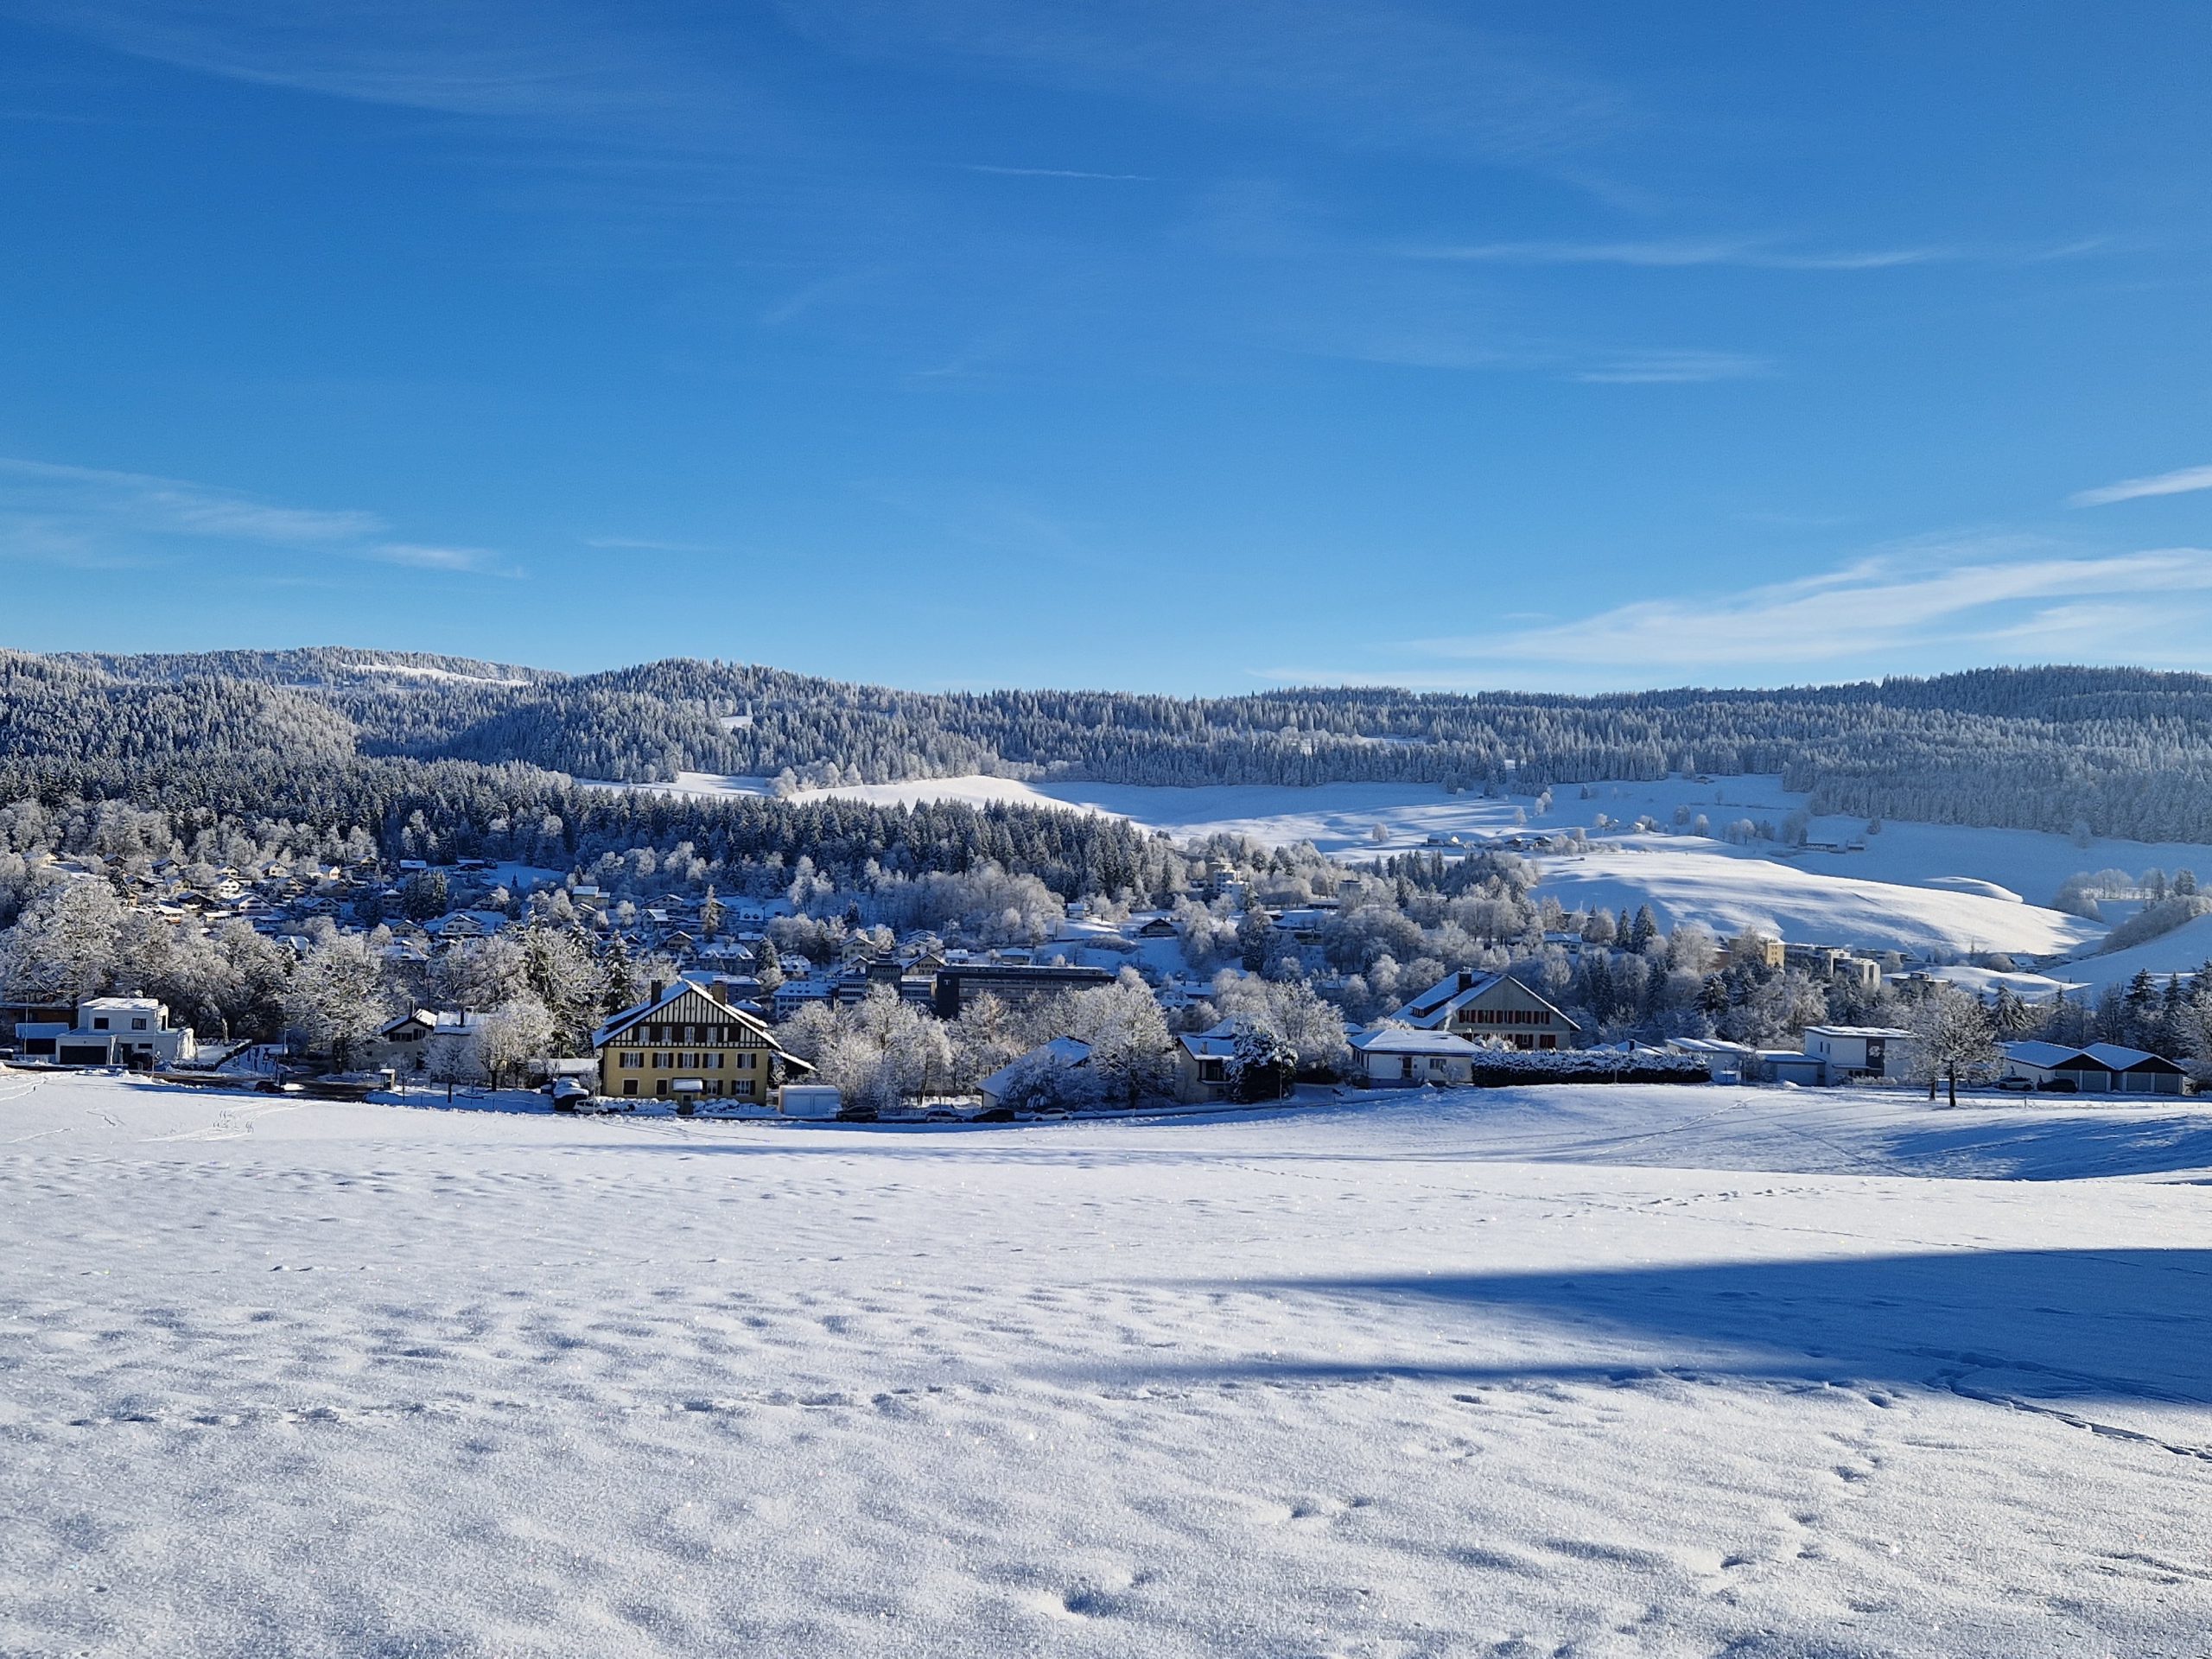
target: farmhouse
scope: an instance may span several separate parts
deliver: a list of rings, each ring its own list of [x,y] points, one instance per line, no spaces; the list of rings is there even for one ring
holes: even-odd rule
[[[594,1034],[592,1046],[599,1062],[598,1093],[614,1097],[673,1098],[686,1103],[703,1097],[774,1104],[785,1077],[811,1073],[812,1067],[781,1049],[766,1023],[726,1001],[727,988],[719,981],[705,986],[681,978],[671,986],[655,985],[646,1001],[615,1015]]]
[[[1573,1046],[1580,1027],[1560,1009],[1509,975],[1460,970],[1403,1006],[1392,1018],[1395,1022],[1419,1030],[1451,1032],[1477,1042],[1489,1037],[1516,1049],[1546,1050]]]

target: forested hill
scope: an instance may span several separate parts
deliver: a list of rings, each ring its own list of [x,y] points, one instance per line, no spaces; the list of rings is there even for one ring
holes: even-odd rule
[[[1423,694],[1368,688],[1292,690],[1205,700],[1092,691],[908,692],[807,677],[760,665],[673,660],[578,677],[466,658],[324,648],[175,656],[0,657],[0,754],[96,760],[199,752],[388,756],[526,764],[582,778],[651,782],[685,769],[847,784],[979,772],[1163,785],[1418,781],[1529,791],[1560,782],[1658,776],[1672,771],[1780,772],[1827,811],[2212,842],[2212,677],[2125,669],[1994,669],[1933,677],[1751,691],[1677,690],[1598,696]]]

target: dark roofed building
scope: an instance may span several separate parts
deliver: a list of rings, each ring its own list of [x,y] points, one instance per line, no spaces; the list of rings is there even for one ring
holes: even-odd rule
[[[1112,983],[1114,976],[1103,969],[1061,964],[985,963],[950,965],[938,971],[935,984],[935,1012],[941,1020],[957,1019],[966,1001],[988,994],[1009,1005],[1026,1003],[1062,991],[1077,992]]]

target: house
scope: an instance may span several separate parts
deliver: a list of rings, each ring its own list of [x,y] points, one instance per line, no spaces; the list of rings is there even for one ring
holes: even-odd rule
[[[1385,1025],[1353,1037],[1351,1045],[1358,1077],[1370,1087],[1414,1087],[1425,1084],[1464,1085],[1471,1082],[1472,1068],[1482,1050],[1467,1038],[1452,1030],[1410,1030]]]
[[[1451,1031],[1473,1040],[1493,1037],[1510,1047],[1530,1050],[1573,1046],[1580,1027],[1556,1007],[1509,975],[1462,970],[1449,976],[1402,1007],[1391,1017],[1395,1022],[1421,1030]]]
[[[2040,1041],[2016,1041],[1999,1045],[2006,1058],[2006,1076],[2028,1081],[2038,1089],[2064,1092],[2180,1095],[2184,1091],[2185,1074],[2182,1067],[2163,1057],[2126,1046],[2100,1043],[2080,1048]]]
[[[607,1096],[695,1100],[702,1096],[770,1105],[776,1104],[784,1077],[810,1075],[813,1067],[783,1051],[766,1024],[727,1001],[727,986],[718,980],[703,985],[679,978],[672,986],[655,984],[647,1001],[613,1016],[594,1034],[591,1046],[599,1060],[598,1092]]]
[[[364,1063],[372,1069],[391,1068],[400,1079],[454,1081],[475,1077],[480,1071],[477,1047],[482,1015],[469,1010],[432,1010],[417,1008],[384,1024],[364,1046]]]
[[[1050,1055],[1071,1068],[1086,1065],[1091,1046],[1077,1038],[1061,1036],[1032,1050],[984,1078],[979,1086],[988,1108],[1005,1106],[1007,1088],[1036,1057]]]
[[[1188,1104],[1203,1103],[1227,1099],[1232,1084],[1228,1071],[1240,1027],[1234,1019],[1224,1020],[1204,1033],[1186,1033],[1179,1037],[1175,1054],[1177,1074],[1174,1093],[1177,1101]]]
[[[73,1023],[65,1027],[56,1020],[16,1027],[19,1051],[26,1057],[50,1058],[63,1065],[98,1065],[169,1066],[197,1058],[196,1037],[190,1028],[170,1026],[168,1008],[155,998],[107,996],[84,999],[75,1006]]]
[[[1830,1085],[1862,1079],[1901,1080],[1909,1063],[1914,1041],[1912,1033],[1895,1028],[1832,1026],[1805,1027],[1801,1041],[1802,1052],[1821,1062],[1820,1082]]]
[[[1150,940],[1171,939],[1179,936],[1173,922],[1165,916],[1153,916],[1133,929],[1132,937],[1139,939]]]

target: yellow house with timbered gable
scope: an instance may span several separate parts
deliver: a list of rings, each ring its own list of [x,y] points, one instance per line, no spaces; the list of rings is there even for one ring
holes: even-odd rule
[[[672,1099],[687,1105],[702,1100],[776,1105],[783,1080],[810,1075],[812,1067],[784,1052],[764,1021],[727,1003],[724,986],[679,979],[671,986],[655,985],[648,1001],[613,1016],[594,1034],[593,1044],[599,1065],[598,1094],[618,1099]]]

